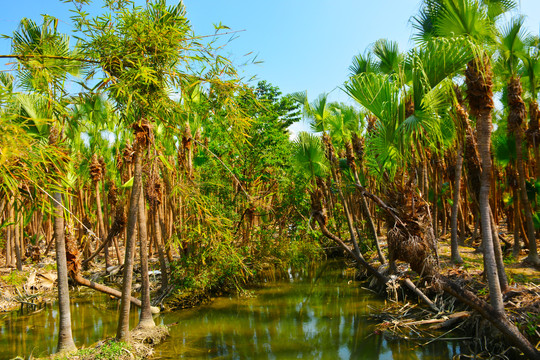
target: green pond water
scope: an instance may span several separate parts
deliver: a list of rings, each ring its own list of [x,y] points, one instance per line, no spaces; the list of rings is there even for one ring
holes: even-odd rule
[[[371,307],[382,306],[381,300],[344,276],[342,270],[332,264],[327,264],[314,271],[289,274],[289,279],[269,282],[259,289],[249,291],[253,296],[217,298],[210,304],[191,309],[162,314],[155,318],[157,324],[172,324],[170,328],[171,337],[156,349],[155,357],[163,359],[400,359],[450,359],[461,351],[458,343],[437,341],[424,346],[404,341],[387,340],[384,336],[373,334],[374,322],[368,319]],[[34,314],[15,312],[0,315],[0,359],[10,359],[18,355],[44,356],[54,351],[57,341],[58,311],[55,303]],[[116,332],[118,303],[100,294],[85,291],[84,296],[74,299],[72,305],[72,319],[74,339],[78,347],[88,346],[104,338],[113,336]],[[132,310],[131,324],[135,327],[138,314]]]

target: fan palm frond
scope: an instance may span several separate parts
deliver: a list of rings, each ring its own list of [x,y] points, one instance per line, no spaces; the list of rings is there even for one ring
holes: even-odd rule
[[[329,170],[329,166],[320,137],[306,132],[300,132],[293,144],[293,156],[296,165],[308,178],[312,179],[316,177],[321,177],[326,175]]]

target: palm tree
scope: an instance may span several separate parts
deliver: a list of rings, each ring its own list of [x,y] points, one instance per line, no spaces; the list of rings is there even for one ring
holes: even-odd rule
[[[181,67],[189,67],[189,61],[204,61],[206,55],[194,54],[188,51],[199,43],[189,43],[187,39],[191,30],[181,2],[174,6],[168,6],[164,0],[147,3],[145,8],[123,8],[123,11],[115,11],[114,4],[110,4],[112,21],[99,16],[94,22],[82,21],[83,25],[79,30],[88,36],[79,45],[85,54],[99,62],[98,70],[102,70],[107,76],[97,87],[106,89],[121,111],[123,120],[127,120],[134,131],[134,177],[129,209],[121,305],[116,340],[125,341],[129,339],[129,320],[131,289],[137,220],[146,223],[146,213],[141,202],[142,176],[142,162],[145,155],[153,146],[153,122],[167,122],[177,105],[169,96],[170,89],[175,86],[180,86],[186,78],[190,78]],[[228,65],[216,60],[210,67],[208,78],[221,71],[215,67]],[[226,72],[227,75],[234,75],[229,65]],[[140,251],[148,251],[145,247]]]
[[[300,132],[293,145],[293,156],[296,165],[306,176],[310,181],[313,184],[316,178],[326,176],[329,171],[329,165],[325,155],[321,140],[318,136],[305,132]]]
[[[470,113],[476,119],[478,139],[478,149],[480,156],[482,169],[480,190],[479,197],[484,254],[485,271],[490,292],[490,300],[493,311],[492,322],[508,336],[510,340],[532,359],[539,356],[538,352],[513,324],[507,320],[504,309],[494,248],[499,243],[493,237],[489,200],[491,169],[491,157],[490,142],[492,127],[493,87],[491,62],[489,52],[479,46],[475,52],[475,58],[468,63],[465,73],[465,81]],[[458,36],[466,36],[481,46],[494,41],[495,31],[494,24],[496,17],[516,6],[513,0],[491,0],[487,1],[469,0],[425,0],[420,14],[416,19],[415,28],[420,31],[418,37],[421,41],[435,37],[443,37],[450,38]],[[460,296],[455,287],[448,285],[445,289],[454,295]]]
[[[75,74],[78,70],[78,65],[75,61],[57,59],[61,58],[68,59],[73,55],[69,45],[69,37],[58,33],[56,28],[57,20],[45,15],[43,24],[40,26],[28,19],[22,19],[19,30],[12,35],[12,53],[18,57],[21,66],[20,71],[23,87],[44,95],[47,99],[48,105],[48,119],[56,119],[50,128],[49,143],[52,147],[60,144],[60,133],[58,121],[62,116],[63,108],[57,101],[63,91],[63,84],[69,73]],[[71,327],[67,267],[66,262],[64,228],[64,213],[62,201],[60,173],[58,172],[54,186],[53,205],[55,217],[54,222],[56,248],[60,318],[58,352],[68,352],[76,349],[72,336]]]
[[[529,120],[528,129],[526,133],[529,143],[532,144],[535,156],[535,174],[537,179],[540,179],[540,125],[539,127],[540,112],[538,108],[538,93],[540,86],[538,79],[540,71],[540,38],[536,36],[532,36],[525,40],[526,49],[521,55],[521,59],[523,64],[522,77],[527,85],[527,88],[529,96]]]
[[[492,75],[489,55],[482,50],[478,50],[475,59],[470,61],[465,72],[470,114],[477,119],[478,148],[482,164],[481,185],[479,196],[479,200],[486,272],[490,287],[491,304],[500,314],[504,313],[502,298],[494,251],[494,240],[492,233],[489,200],[491,169],[490,142],[492,125],[491,114],[493,108]],[[498,14],[494,5],[497,1],[490,2],[492,6],[487,6],[475,0],[426,0],[414,26],[419,31],[418,40],[423,41],[437,37],[451,38],[458,36],[465,36],[478,43],[483,44],[487,41],[493,41],[495,32],[494,19]],[[511,4],[501,4],[507,6]]]
[[[328,94],[320,94],[319,97],[310,103],[308,101],[307,92],[299,92],[292,94],[293,99],[301,105],[303,106],[304,114],[304,118],[309,120],[312,131],[317,132],[324,132],[328,131],[328,121],[333,116],[332,109],[328,100]]]
[[[540,259],[537,252],[535,232],[531,206],[527,194],[525,179],[525,174],[523,160],[523,137],[524,133],[522,127],[526,114],[525,104],[522,98],[522,89],[521,80],[518,74],[521,65],[520,56],[524,55],[524,39],[527,35],[524,30],[524,17],[517,17],[512,20],[502,31],[499,43],[499,48],[500,62],[508,79],[507,88],[507,94],[509,110],[508,121],[508,131],[514,135],[516,146],[516,168],[518,175],[518,191],[520,195],[520,200],[525,215],[527,234],[526,234],[529,241],[529,253],[527,260],[536,265],[540,264]]]

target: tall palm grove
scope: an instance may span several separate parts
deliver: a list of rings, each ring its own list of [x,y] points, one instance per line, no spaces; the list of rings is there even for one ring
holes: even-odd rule
[[[539,359],[540,328],[525,328],[514,311],[509,312],[509,297],[522,290],[506,269],[509,264],[538,271],[540,264],[537,247],[540,234],[540,112],[538,106],[540,66],[540,37],[528,30],[514,0],[424,0],[412,20],[414,47],[402,52],[395,41],[381,38],[353,58],[348,79],[341,87],[355,105],[331,102],[325,93],[310,101],[306,92],[283,95],[276,86],[264,81],[254,84],[242,81],[233,63],[219,53],[229,29],[218,25],[214,36],[194,34],[182,3],[168,5],[165,0],[153,0],[138,8],[130,0],[104,1],[103,14],[91,16],[86,9],[90,0],[69,0],[76,37],[58,32],[58,19],[45,15],[38,21],[22,18],[16,32],[4,36],[11,44],[11,54],[1,54],[13,64],[13,71],[0,73],[0,265],[24,276],[24,270],[55,257],[59,309],[58,352],[76,351],[71,329],[70,290],[81,285],[120,299],[116,340],[130,341],[129,312],[140,310],[139,331],[155,328],[153,317],[160,307],[177,308],[193,306],[217,294],[241,291],[268,272],[301,267],[324,257],[336,257],[356,267],[377,293],[386,294],[386,284],[398,278],[401,287],[435,315],[442,312],[441,299],[454,298],[489,321],[503,335],[507,344],[531,359]],[[481,291],[465,282],[463,274],[473,265],[463,252],[466,247],[481,253],[481,273],[474,275],[487,286]],[[290,140],[289,126],[302,119],[312,128]],[[90,281],[91,274],[116,274],[118,283]],[[151,286],[149,269],[159,270],[159,284]],[[142,285],[136,294],[132,286],[134,280]],[[6,286],[12,276],[0,278]]]

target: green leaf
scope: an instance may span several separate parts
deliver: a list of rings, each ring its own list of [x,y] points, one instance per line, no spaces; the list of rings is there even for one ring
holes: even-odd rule
[[[168,170],[173,171],[174,171],[174,169],[173,167],[163,155],[158,155],[158,156],[162,163],[166,166]]]
[[[121,188],[131,188],[133,185],[134,178],[132,176],[132,178],[127,181],[127,182],[122,185],[121,184]]]

